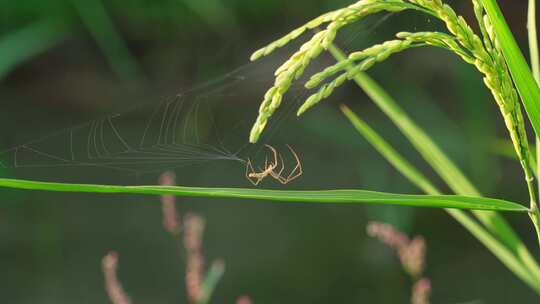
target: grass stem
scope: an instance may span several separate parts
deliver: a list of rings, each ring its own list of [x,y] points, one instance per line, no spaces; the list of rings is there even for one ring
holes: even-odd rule
[[[454,192],[462,194],[467,193],[479,193],[451,161],[444,154],[426,133],[414,123],[389,94],[365,73],[358,73],[353,79],[395,124],[411,142],[418,151],[451,188]],[[504,260],[508,258],[507,254],[502,255],[491,247],[492,243],[488,246],[485,241],[485,236],[470,230],[471,227],[476,227],[477,223],[464,222],[457,220],[462,224],[508,267],[536,291],[540,291],[540,268],[533,256],[514,231],[500,214],[492,212],[474,212],[474,214],[491,233],[496,236],[494,240],[498,243],[499,248],[506,247],[511,250],[511,264]],[[345,55],[337,46],[331,45],[329,51],[338,62],[347,59]],[[524,270],[534,277],[533,283],[518,273]],[[524,268],[517,271],[512,268],[516,261]],[[452,216],[457,219],[455,212]]]

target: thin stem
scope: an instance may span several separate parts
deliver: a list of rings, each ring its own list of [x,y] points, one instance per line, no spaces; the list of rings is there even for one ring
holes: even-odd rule
[[[533,223],[538,239],[539,245],[540,247],[540,213],[537,206],[536,207],[536,203],[533,208],[530,210],[529,215]]]
[[[410,119],[406,113],[401,110],[394,99],[381,87],[377,83],[364,73],[358,73],[353,79],[398,127],[409,140],[435,170],[456,193],[463,194],[470,193],[470,191],[478,192],[467,179],[459,170],[444,154],[432,140]],[[531,275],[535,277],[535,283],[529,284],[534,290],[539,290],[540,269],[535,259],[514,231],[506,222],[503,217],[496,213],[474,212],[474,215],[501,241],[511,250],[514,259],[519,259],[523,268],[529,271]],[[332,44],[328,50],[338,62],[346,59],[345,55],[340,49]],[[504,255],[481,240],[488,248],[494,254],[508,267],[523,279],[508,263]],[[479,238],[469,225],[465,225],[469,231]],[[449,172],[455,172],[450,176]],[[440,163],[445,164],[442,167]],[[502,248],[506,247],[501,244]]]
[[[527,28],[528,28],[528,36],[530,56],[530,62],[534,77],[538,84],[540,81],[540,60],[538,46],[538,42],[536,24],[536,0],[529,0]],[[537,173],[540,166],[540,159],[537,158],[540,156],[540,147],[538,144],[540,143],[540,139],[536,136],[536,146],[537,164],[536,162],[537,169]],[[540,178],[539,180],[539,191],[540,189]]]
[[[539,187],[538,190],[540,194],[540,178],[538,178],[538,173],[540,169],[540,158],[539,160],[540,152],[540,138],[538,137],[536,137],[536,149],[535,147],[536,153],[536,174],[538,181],[538,185]],[[535,162],[533,161],[532,163],[534,164]]]
[[[538,42],[536,26],[536,0],[529,0],[528,13],[528,19],[527,23],[530,57],[530,62],[534,77],[537,83],[540,83],[540,62],[538,46]],[[540,212],[539,212],[536,199],[531,201],[531,207],[530,216],[535,228],[538,238],[540,246]],[[536,138],[536,154],[537,164],[536,162],[537,172],[540,168],[540,159],[538,158],[540,155],[540,140],[538,136]],[[539,192],[540,190],[540,178],[539,181]],[[529,193],[531,190],[529,187]]]
[[[534,77],[538,83],[540,80],[540,60],[539,55],[537,34],[536,23],[536,0],[529,0],[528,15],[528,25],[527,23],[528,32],[529,48],[531,60],[531,65]]]
[[[530,176],[526,177],[530,200],[530,208],[529,215],[534,225],[538,240],[539,248],[540,246],[540,210],[539,212],[536,196],[536,191],[534,183],[534,178]]]

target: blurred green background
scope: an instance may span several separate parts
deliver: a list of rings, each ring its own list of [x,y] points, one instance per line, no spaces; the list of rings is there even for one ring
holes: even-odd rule
[[[125,111],[133,105],[156,103],[244,66],[237,74],[248,78],[234,87],[234,94],[216,109],[216,116],[234,118],[247,128],[255,117],[257,106],[273,77],[267,64],[248,64],[249,53],[321,13],[349,4],[345,1],[207,0],[93,0],[3,1],[0,12],[0,96],[4,108],[0,113],[0,144],[6,149],[107,114]],[[508,271],[502,264],[441,210],[394,207],[344,206],[312,206],[226,200],[180,199],[179,213],[196,212],[206,217],[205,250],[208,259],[223,258],[228,267],[211,303],[233,303],[239,295],[249,294],[255,303],[408,303],[411,283],[390,251],[365,235],[365,224],[372,219],[388,222],[411,234],[425,236],[428,245],[427,274],[433,281],[433,303],[535,303],[538,297]],[[0,213],[0,295],[2,303],[107,303],[99,261],[109,249],[120,253],[120,278],[135,303],[185,303],[184,278],[185,266],[173,240],[161,227],[161,208],[157,197],[41,193],[2,190]],[[506,136],[498,110],[476,71],[451,54],[435,49],[421,49],[399,54],[369,71],[419,124],[425,128],[486,195],[526,202],[527,197],[517,162],[502,158],[498,140]],[[297,189],[358,188],[391,192],[419,193],[355,132],[336,108],[341,101],[348,104],[436,182],[441,183],[402,136],[358,88],[348,84],[333,97],[299,119],[291,112],[307,93],[298,88],[283,102],[289,106],[282,123],[272,126],[272,144],[292,144],[302,157],[305,174],[298,180],[284,187],[267,181],[263,187]],[[441,24],[413,12],[374,17],[348,29],[339,37],[340,45],[351,51],[387,39],[397,32],[439,28]],[[51,180],[130,184],[157,183],[157,174],[132,175],[92,168],[4,169],[3,176]],[[177,168],[178,182],[183,185],[218,186],[251,186],[245,179],[242,163],[218,161]],[[501,5],[519,41],[526,47],[525,23],[526,1],[500,0]],[[527,219],[509,214],[508,218],[538,256],[534,235]],[[457,11],[472,21],[472,9],[469,1],[450,1]],[[221,129],[226,136],[235,137],[234,146],[248,140],[244,129]],[[293,51],[290,47],[264,62],[276,65]],[[319,68],[331,61],[325,58],[316,64]]]

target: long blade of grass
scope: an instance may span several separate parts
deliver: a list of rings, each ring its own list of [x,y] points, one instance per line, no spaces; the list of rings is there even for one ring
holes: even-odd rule
[[[84,184],[57,183],[11,179],[0,179],[0,187],[31,190],[37,190],[61,192],[119,193],[158,195],[172,195],[190,197],[234,198],[249,199],[254,199],[283,202],[324,203],[341,204],[366,204],[393,205],[440,208],[491,210],[526,213],[528,209],[520,204],[500,199],[468,196],[448,195],[418,195],[398,194],[359,190],[318,190],[312,191],[251,189],[239,188],[213,188],[170,186],[128,186]]]
[[[480,224],[475,221],[464,212],[459,210],[448,210],[448,213],[457,221],[461,224],[487,248],[496,256],[500,259],[502,263],[510,269],[515,275],[521,279],[530,287],[535,291],[540,294],[540,286],[538,277],[534,273],[533,271],[529,272],[528,266],[523,264],[518,260],[513,252],[504,246],[490,233],[484,229]]]
[[[538,45],[537,29],[536,12],[536,0],[529,0],[528,11],[528,20],[527,25],[530,56],[531,65],[534,78],[536,79],[537,83],[540,82],[540,59]]]
[[[463,195],[471,195],[478,196],[479,192],[474,187],[462,173],[425,132],[413,122],[405,112],[401,109],[397,103],[386,91],[365,73],[357,73],[353,79],[361,89],[365,91],[372,100],[392,121],[407,138],[422,156],[443,179],[455,193]],[[477,211],[473,214],[517,256],[518,256],[536,278],[540,281],[540,268],[532,255],[518,236],[502,216],[494,212],[485,212]],[[336,60],[340,61],[346,58],[343,52],[336,47],[332,45],[329,50]]]
[[[192,10],[198,15],[218,33],[225,35],[230,35],[230,31],[240,31],[240,27],[237,19],[233,12],[220,0],[201,1],[199,0],[182,0],[181,2]]]
[[[528,28],[528,37],[530,56],[530,62],[535,80],[536,80],[537,84],[540,84],[540,59],[538,45],[537,27],[536,14],[536,0],[529,0],[528,11],[527,30]],[[536,135],[536,163],[536,171],[540,170],[540,138]],[[540,190],[540,179],[538,179],[539,192]]]
[[[398,105],[396,101],[381,87],[365,73],[358,73],[353,79],[367,94],[373,101],[392,121],[407,138],[415,148],[422,156],[441,177],[450,188],[457,194],[479,196],[479,192],[465,176],[442,151],[428,135],[418,126],[409,117]],[[491,230],[503,238],[508,238],[508,243],[514,243],[518,238],[509,225],[505,223],[501,217],[494,214],[484,213],[476,214],[482,222]],[[340,50],[333,46],[329,50],[339,62],[346,57]]]
[[[540,89],[534,78],[524,57],[514,37],[507,24],[499,6],[495,0],[481,0],[493,26],[496,36],[500,43],[502,50],[516,87],[518,91],[532,125],[535,131],[536,136],[540,136]]]
[[[346,105],[340,105],[341,110],[355,128],[377,151],[411,182],[423,191],[428,194],[438,195],[441,194],[437,188],[427,179],[389,144],[374,130],[364,121],[353,112]]]
[[[433,195],[442,194],[428,179],[400,154],[385,140],[373,129],[346,106],[342,106],[341,110],[361,135],[384,157],[401,173],[411,182],[426,193]],[[538,293],[540,293],[540,281],[531,274],[526,267],[517,256],[466,213],[460,210],[445,209],[452,217],[466,228],[472,234],[511,270],[515,274]]]
[[[471,195],[478,196],[479,192],[465,176],[442,151],[428,135],[402,110],[394,99],[381,87],[365,73],[359,73],[353,79],[366,93],[379,108],[386,114],[405,136],[422,156],[434,169],[455,193],[466,195]],[[340,50],[335,47],[331,47],[330,51],[339,62],[347,57]],[[350,68],[354,68],[351,64]]]
[[[138,80],[144,77],[141,69],[136,59],[129,49],[121,35],[117,30],[104,5],[101,0],[87,1],[82,1],[74,0],[72,2],[80,17],[83,23],[86,27],[104,53],[110,65],[116,74],[126,80]]]
[[[47,50],[65,39],[67,35],[67,31],[59,25],[48,21],[38,21],[24,28],[8,34],[0,38],[0,79],[2,79],[18,65]]]

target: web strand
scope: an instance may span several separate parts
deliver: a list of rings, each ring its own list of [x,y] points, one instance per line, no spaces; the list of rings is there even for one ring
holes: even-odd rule
[[[86,123],[59,131],[46,136],[0,152],[0,165],[5,168],[22,169],[82,168],[91,167],[122,171],[135,174],[158,173],[190,165],[199,165],[217,161],[226,161],[239,163],[245,165],[247,157],[255,158],[264,151],[262,145],[253,146],[247,143],[248,129],[258,107],[262,93],[273,80],[272,72],[281,59],[276,58],[243,65],[226,74],[186,90],[172,98],[160,103],[135,106],[122,112],[104,116]],[[283,106],[273,119],[261,142],[270,142],[279,136],[282,129],[295,115],[296,110],[310,92],[303,87],[305,81],[299,80],[293,84]],[[347,37],[341,45],[347,47],[365,33],[367,25],[362,27]],[[243,118],[234,122],[224,117],[233,114],[235,118],[240,112]],[[314,68],[326,66],[328,62],[320,62]],[[230,135],[236,135],[236,141],[229,142]],[[382,21],[375,25],[367,31],[373,31]],[[388,19],[390,14],[382,19]]]

